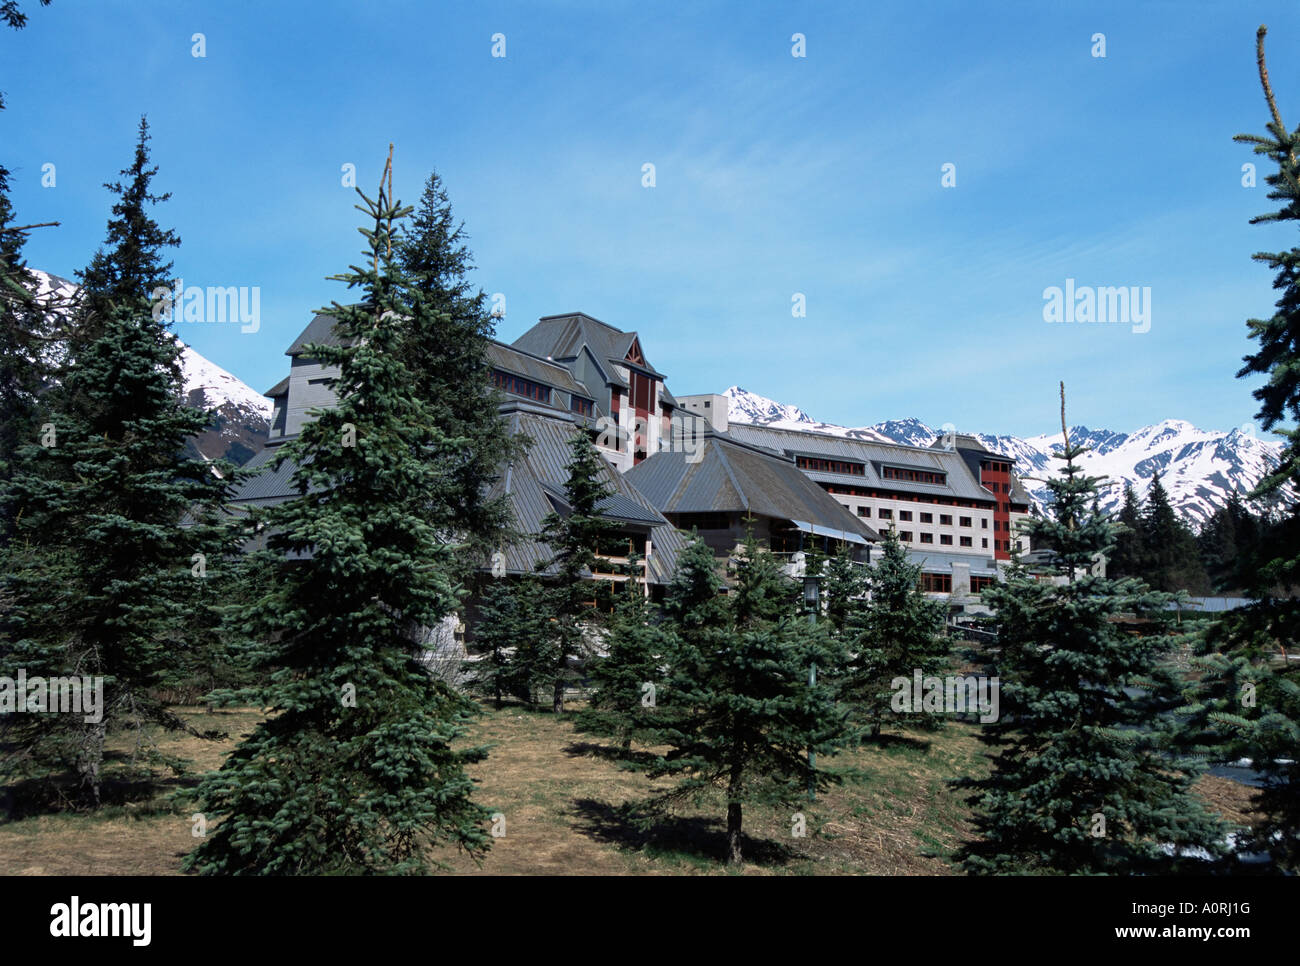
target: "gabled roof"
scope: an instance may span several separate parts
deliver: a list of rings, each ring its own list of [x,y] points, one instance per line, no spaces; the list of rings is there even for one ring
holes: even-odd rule
[[[794,461],[758,447],[746,445],[715,431],[708,431],[701,441],[701,449],[696,453],[666,451],[654,454],[624,474],[662,513],[738,512],[759,515],[823,528],[872,541],[879,540],[879,534],[848,511],[794,465]]]
[[[566,367],[511,346],[492,340],[487,347],[486,355],[491,365],[526,377],[549,386],[590,399],[593,395]]]
[[[607,363],[633,367],[662,380],[663,376],[648,363],[632,363],[627,361],[628,353],[638,340],[635,332],[623,332],[582,312],[543,317],[531,328],[512,343],[514,347],[544,357],[560,360],[571,360],[576,358],[585,346],[611,377]]]
[[[728,426],[727,435],[739,441],[791,456],[802,455],[860,463],[864,465],[863,475],[805,471],[811,479],[822,482],[991,502],[996,499],[993,493],[982,486],[959,451],[846,438],[827,434],[734,423]],[[945,473],[945,484],[929,484],[882,478],[881,471],[886,465]]]
[[[290,382],[290,377],[285,377],[273,387],[262,394],[266,397],[274,399],[286,394],[288,390]]]
[[[342,340],[335,332],[336,318],[332,315],[321,313],[317,313],[308,325],[299,335],[284,354],[291,356],[303,355],[308,344],[319,344],[332,346],[344,344]]]
[[[507,573],[531,573],[538,564],[548,564],[555,553],[548,544],[526,535],[540,533],[545,516],[564,509],[564,485],[569,476],[570,446],[577,424],[552,413],[534,412],[523,406],[505,412],[510,432],[523,434],[531,441],[524,456],[503,470],[490,495],[508,494],[517,529],[525,537],[505,551]],[[602,516],[649,530],[652,547],[648,579],[654,583],[667,583],[675,569],[678,555],[685,549],[686,540],[627,478],[601,459],[601,475],[614,493],[601,506]],[[549,565],[540,572],[551,575],[556,569]]]

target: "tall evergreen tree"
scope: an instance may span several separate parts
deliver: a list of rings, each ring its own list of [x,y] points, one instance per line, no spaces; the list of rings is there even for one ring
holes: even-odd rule
[[[1051,518],[1030,520],[1026,530],[1053,555],[1052,571],[1060,583],[1033,579],[1021,569],[983,593],[996,612],[999,628],[996,662],[1001,684],[999,721],[987,729],[993,767],[987,779],[961,783],[979,790],[968,801],[977,807],[978,838],[961,848],[957,857],[971,873],[1127,873],[1176,870],[1186,864],[1181,850],[1200,846],[1215,855],[1220,849],[1221,829],[1189,791],[1196,772],[1192,763],[1171,753],[1170,716],[1182,702],[1179,685],[1161,658],[1169,643],[1157,630],[1169,596],[1151,592],[1140,580],[1095,576],[1092,569],[1095,556],[1113,548],[1114,526],[1098,509],[1098,478],[1084,475],[1076,461],[1087,449],[1069,441],[1062,385],[1063,473],[1047,481],[1052,494]],[[1123,626],[1119,618],[1130,613],[1154,623]]]
[[[604,638],[605,655],[592,662],[589,678],[593,688],[588,708],[578,715],[578,726],[586,731],[618,739],[626,751],[634,739],[653,738],[656,725],[656,710],[660,699],[665,697],[665,675],[674,650],[671,635],[660,623],[640,584],[629,579],[615,596],[614,610],[606,626]]]
[[[20,447],[2,498],[16,524],[5,562],[4,674],[24,669],[29,677],[82,676],[103,679],[103,717],[98,722],[67,714],[12,716],[7,721],[14,751],[5,768],[12,775],[38,776],[61,795],[58,774],[72,766],[79,781],[71,797],[89,806],[100,803],[105,736],[112,731],[132,729],[137,757],[181,765],[155,751],[148,728],[183,726],[159,701],[158,688],[170,680],[192,641],[188,620],[201,572],[220,567],[233,551],[231,532],[218,521],[228,485],[206,462],[183,456],[184,441],[207,426],[209,415],[184,405],[179,378],[179,346],[164,324],[152,317],[148,286],[164,274],[157,252],[175,238],[159,228],[145,206],[164,197],[151,194],[146,125],[142,123],[128,182],[112,185],[119,194],[109,232],[111,248],[96,255],[94,264],[104,270],[86,274],[99,288],[86,289],[78,304],[73,349],[55,387],[40,397],[39,435]]]
[[[1146,560],[1147,550],[1144,538],[1145,529],[1139,500],[1131,484],[1125,482],[1123,502],[1119,514],[1114,550],[1108,563],[1108,574],[1117,577],[1143,577],[1147,572]]]
[[[456,221],[445,187],[435,171],[427,179],[419,205],[396,239],[396,250],[411,284],[413,297],[418,293],[423,305],[403,334],[400,352],[413,380],[411,389],[425,399],[447,435],[472,441],[459,462],[448,464],[431,497],[431,506],[444,515],[434,523],[457,535],[464,548],[457,558],[462,581],[483,564],[490,552],[514,537],[507,496],[487,497],[501,467],[519,454],[524,438],[512,439],[506,423],[497,414],[497,394],[489,382],[490,368],[487,352],[494,334],[494,319],[487,308],[485,293],[472,289],[467,275],[474,268],[463,225]]]
[[[553,550],[549,564],[559,571],[554,581],[548,581],[544,598],[545,612],[550,622],[551,633],[540,645],[539,667],[550,665],[554,713],[562,713],[565,687],[578,676],[577,665],[592,656],[587,634],[598,621],[598,612],[589,603],[598,597],[601,589],[591,578],[599,555],[620,549],[612,546],[616,526],[600,514],[599,504],[614,492],[603,476],[608,465],[585,433],[575,432],[572,437],[569,476],[564,487],[566,507],[563,512],[552,512],[542,521],[541,538]]]
[[[389,251],[394,222],[410,212],[381,193],[377,201],[361,196],[375,227],[360,229],[367,240],[364,267],[333,277],[365,292],[360,305],[332,307],[345,345],[309,347],[314,358],[339,367],[339,403],[308,424],[283,453],[299,466],[293,478],[300,496],[270,509],[263,519],[278,566],[272,587],[251,615],[250,630],[266,645],[260,658],[273,672],[254,697],[274,711],[197,790],[199,805],[221,822],[186,860],[186,868],[207,874],[422,873],[431,868],[430,844],[451,842],[477,856],[486,849],[485,810],[473,802],[465,764],[484,758],[483,749],[454,748],[473,704],[419,662],[421,628],[434,627],[460,603],[451,545],[433,522],[428,500],[447,464],[461,461],[469,441],[444,433],[431,406],[409,390],[414,376],[404,363],[403,332],[421,328],[425,302]]]
[[[925,676],[942,675],[947,671],[949,648],[943,633],[946,608],[944,602],[927,598],[920,587],[921,565],[910,563],[893,527],[884,533],[883,556],[866,577],[871,600],[860,608],[854,622],[856,633],[844,643],[849,653],[841,697],[853,710],[855,720],[867,729],[872,737],[878,736],[886,723],[900,724],[905,721],[935,725],[937,718],[916,708],[906,715],[891,709],[892,681],[897,677],[911,678],[918,669]]]
[[[1280,294],[1270,319],[1248,319],[1249,336],[1257,345],[1236,375],[1240,378],[1264,376],[1267,380],[1253,391],[1262,427],[1284,437],[1280,463],[1251,493],[1252,499],[1290,498],[1291,508],[1262,537],[1255,567],[1242,568],[1244,589],[1255,599],[1252,604],[1226,615],[1207,635],[1200,661],[1205,673],[1188,726],[1191,737],[1216,757],[1250,757],[1261,771],[1264,784],[1253,802],[1263,815],[1254,837],[1253,847],[1270,852],[1279,870],[1300,871],[1300,663],[1290,659],[1300,648],[1300,474],[1300,318],[1300,246],[1251,256],[1276,271],[1274,287]],[[1268,77],[1264,51],[1265,26],[1257,31],[1257,66],[1270,118],[1267,135],[1237,135],[1237,141],[1249,144],[1277,168],[1266,176],[1270,200],[1280,203],[1277,210],[1251,219],[1251,224],[1300,222],[1300,128],[1290,132],[1284,124]]]
[[[554,660],[550,655],[551,623],[545,611],[545,589],[537,575],[526,575],[517,581],[505,579],[492,581],[480,597],[474,628],[474,648],[478,653],[478,658],[464,662],[468,688],[475,693],[491,697],[497,709],[502,707],[504,697],[509,696],[534,704],[538,681],[551,685]]]
[[[1147,572],[1141,576],[1155,589],[1170,592],[1182,590],[1198,593],[1208,589],[1195,539],[1189,528],[1180,520],[1170,504],[1167,493],[1161,481],[1159,472],[1155,472],[1147,494],[1145,506],[1141,521],[1142,545],[1145,549],[1144,560]]]
[[[844,742],[844,720],[829,683],[808,684],[809,665],[833,666],[834,652],[825,633],[811,628],[804,616],[794,614],[793,602],[798,599],[770,553],[759,547],[751,534],[746,542],[736,590],[724,603],[715,596],[718,582],[711,553],[698,537],[681,560],[666,602],[677,643],[667,689],[669,700],[654,740],[672,749],[646,766],[651,777],[678,776],[678,785],[657,803],[700,794],[714,788],[724,788],[727,802],[727,861],[733,865],[742,862],[743,811],[746,804],[795,804],[810,787],[826,788],[839,776],[808,763],[807,754],[829,755]]]

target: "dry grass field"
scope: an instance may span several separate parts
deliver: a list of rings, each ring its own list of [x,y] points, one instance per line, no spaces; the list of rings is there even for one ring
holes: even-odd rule
[[[472,768],[481,804],[505,816],[505,831],[480,865],[457,851],[437,855],[457,874],[731,874],[723,864],[725,807],[721,797],[684,805],[643,833],[625,819],[618,807],[667,787],[614,764],[604,743],[575,730],[570,718],[510,707],[484,713],[467,740],[492,746],[488,759]],[[943,731],[898,734],[882,746],[861,749],[821,764],[860,773],[800,808],[806,820],[806,837],[794,837],[792,809],[747,807],[744,875],[955,875],[945,857],[968,831],[963,792],[948,785],[952,777],[978,774],[985,766],[974,727],[950,723]],[[0,875],[179,875],[182,856],[195,845],[188,812],[168,799],[180,782],[160,780],[151,795],[89,815],[37,815],[0,825]],[[215,768],[259,718],[257,711],[180,709],[198,730],[219,729],[230,734],[225,741],[205,741],[182,735],[159,736],[159,748],[194,760],[196,770]],[[1228,820],[1244,822],[1248,789],[1224,779],[1205,777],[1197,788]]]

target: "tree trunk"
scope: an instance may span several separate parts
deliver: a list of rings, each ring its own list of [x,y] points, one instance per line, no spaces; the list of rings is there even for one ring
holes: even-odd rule
[[[554,685],[553,698],[553,713],[558,714],[563,712],[564,689],[564,682],[562,678],[557,678]]]
[[[83,728],[77,762],[77,769],[80,780],[80,797],[97,810],[101,802],[101,782],[100,771],[104,751],[105,727],[102,721]]]
[[[739,865],[742,861],[741,843],[742,825],[742,806],[739,800],[741,776],[742,772],[740,765],[733,765],[731,769],[728,792],[727,831],[728,857],[727,861],[729,865]]]

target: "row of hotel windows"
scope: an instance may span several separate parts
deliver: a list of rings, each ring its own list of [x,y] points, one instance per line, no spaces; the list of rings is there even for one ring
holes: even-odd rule
[[[900,491],[872,489],[845,484],[835,484],[823,482],[819,484],[829,493],[863,498],[882,499],[916,502],[983,510],[987,511],[994,509],[989,503],[937,495],[910,493]]]
[[[796,456],[796,464],[799,469],[848,475],[865,476],[865,464],[854,462],[800,456]],[[885,479],[934,485],[946,485],[946,473],[885,466],[881,468],[881,477]]]
[[[921,573],[921,588],[924,592],[935,593],[952,593],[952,578],[950,574],[943,574]],[[970,580],[970,589],[972,593],[979,593],[996,583],[996,578],[982,575],[971,575]]]
[[[934,534],[923,532],[919,536],[919,542],[923,544],[934,544]],[[968,536],[960,536],[959,541],[959,547],[973,548],[973,538]],[[903,530],[898,535],[901,542],[913,542],[913,531]],[[951,535],[939,534],[939,545],[950,546],[954,543]],[[982,538],[982,548],[988,549],[988,538]]]
[[[550,404],[552,391],[550,387],[504,370],[493,369],[491,373],[492,384],[502,391]],[[570,411],[589,417],[594,416],[594,401],[574,394],[570,393]]]
[[[946,485],[946,474],[941,472],[907,469],[889,466],[881,467],[881,477],[887,479],[938,485]]]
[[[913,520],[913,511],[907,510],[899,510],[898,519],[903,522],[909,522]],[[877,512],[878,517],[882,519],[893,519],[893,510],[889,508],[879,508]],[[933,522],[933,514],[929,512],[919,512],[919,522],[928,524]],[[950,514],[939,514],[939,525],[951,526],[953,519]],[[962,516],[958,518],[960,527],[973,527],[972,517]],[[871,517],[871,508],[867,506],[860,506],[857,510],[858,515],[862,517]],[[981,517],[981,524],[983,529],[988,529],[988,520]]]
[[[865,475],[865,464],[797,456],[796,464],[799,469],[850,475]]]

